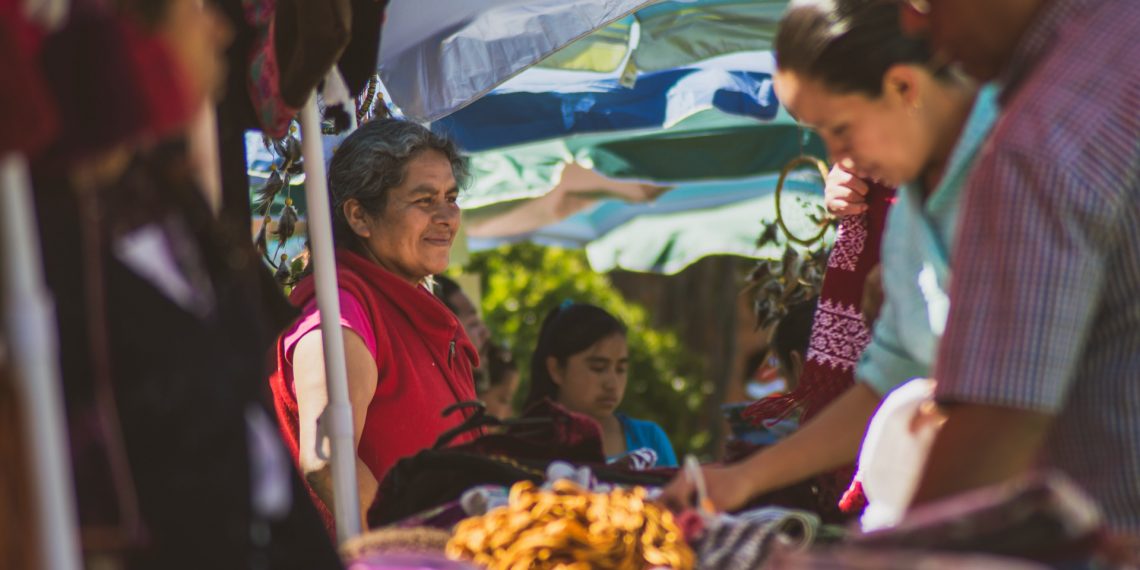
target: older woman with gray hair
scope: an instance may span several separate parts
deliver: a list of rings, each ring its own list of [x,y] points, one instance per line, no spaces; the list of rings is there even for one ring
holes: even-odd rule
[[[426,279],[448,267],[451,247],[461,220],[456,196],[467,175],[466,163],[451,142],[412,122],[387,119],[366,123],[344,141],[329,164],[329,188],[333,210],[341,320],[357,449],[357,473],[362,512],[366,512],[384,475],[400,459],[431,447],[439,435],[461,423],[463,417],[442,418],[441,411],[456,402],[476,399],[471,370],[477,363],[477,352],[454,315],[425,286]],[[298,283],[290,300],[303,311],[298,321],[277,340],[277,370],[270,380],[277,413],[289,446],[330,529],[333,525],[331,476],[326,449],[318,452],[318,418],[328,403],[319,314],[311,275]]]

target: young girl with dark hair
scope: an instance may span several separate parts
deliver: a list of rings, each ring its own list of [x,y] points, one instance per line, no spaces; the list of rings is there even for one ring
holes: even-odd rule
[[[660,426],[650,421],[634,419],[616,411],[622,401],[627,382],[629,358],[626,326],[615,317],[599,307],[583,303],[572,303],[553,309],[543,321],[537,345],[531,361],[531,376],[527,405],[549,398],[570,410],[593,418],[601,425],[604,451],[610,460],[645,447],[656,452],[658,467],[676,467],[677,460],[670,441]]]

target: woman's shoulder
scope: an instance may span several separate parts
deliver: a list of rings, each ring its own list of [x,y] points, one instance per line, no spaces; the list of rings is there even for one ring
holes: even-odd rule
[[[383,325],[372,318],[363,301],[350,289],[340,287],[338,293],[341,326],[359,335],[374,358],[378,353],[377,346],[379,338],[385,338]],[[292,352],[298,342],[307,334],[320,328],[321,316],[315,297],[305,300],[300,308],[302,312],[292,326],[283,333],[282,338],[287,357],[291,359]]]

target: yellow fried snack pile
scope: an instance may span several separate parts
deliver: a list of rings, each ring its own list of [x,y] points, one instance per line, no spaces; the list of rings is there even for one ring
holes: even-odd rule
[[[687,570],[694,567],[694,556],[668,510],[646,501],[644,489],[615,490],[607,494],[591,493],[568,481],[559,481],[553,484],[553,491],[538,490],[529,482],[521,482],[511,487],[509,505],[492,510],[483,516],[469,518],[458,525],[446,549],[448,557],[473,561],[491,570],[542,569],[635,569],[661,567]]]

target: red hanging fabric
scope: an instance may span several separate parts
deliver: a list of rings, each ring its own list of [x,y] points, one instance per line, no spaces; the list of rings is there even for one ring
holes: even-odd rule
[[[23,16],[20,2],[13,0],[2,0],[0,4],[0,61],[4,62],[4,73],[0,83],[0,154],[6,154],[13,151],[33,155],[51,141],[59,127],[59,120],[53,99],[38,66],[38,59],[44,31]]]
[[[861,307],[864,285],[867,275],[879,263],[881,239],[888,211],[894,200],[894,189],[869,182],[870,190],[867,196],[868,211],[863,214],[843,219],[830,256],[814,320],[803,372],[796,389],[789,393],[771,396],[753,403],[741,415],[755,426],[777,421],[802,408],[801,423],[808,421],[854,384],[854,371],[859,358],[871,340],[871,333],[862,316]],[[826,494],[845,505],[844,512],[858,511],[865,502],[856,496],[842,496],[854,476],[854,466],[848,466],[817,478]]]
[[[807,421],[853,384],[855,366],[870,340],[870,331],[862,319],[861,306],[864,283],[869,272],[879,263],[881,238],[887,212],[894,198],[894,189],[872,184],[867,197],[868,212],[842,220],[836,240],[830,255],[817,310],[814,317],[808,352],[798,387],[788,394],[770,396],[751,405],[743,412],[743,416],[754,424],[782,419],[798,407],[803,409],[802,421]]]

